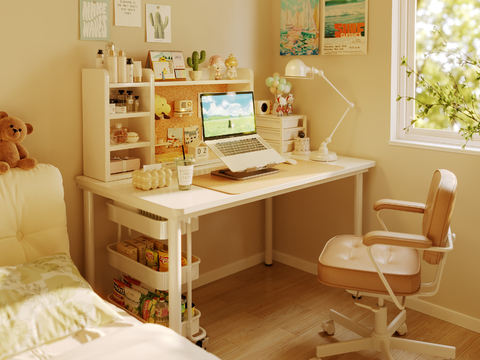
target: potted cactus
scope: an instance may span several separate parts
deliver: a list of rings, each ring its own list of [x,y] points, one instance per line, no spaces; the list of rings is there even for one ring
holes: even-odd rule
[[[203,71],[199,71],[198,69],[198,65],[203,62],[206,58],[206,53],[203,49],[199,55],[197,51],[192,52],[192,57],[187,57],[187,62],[188,66],[192,68],[194,70],[189,72],[190,78],[195,81],[196,80],[200,80],[202,76]]]

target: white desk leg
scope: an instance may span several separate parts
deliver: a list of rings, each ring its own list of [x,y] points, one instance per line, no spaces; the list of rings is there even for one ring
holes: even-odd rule
[[[354,235],[362,235],[362,218],[363,196],[363,174],[359,174],[355,176],[354,199]]]
[[[265,265],[269,266],[273,264],[273,198],[266,198],[265,201],[265,222],[264,220],[265,226]]]
[[[182,222],[175,219],[168,219],[168,238],[169,266],[169,284],[168,288],[169,294],[169,327],[179,334],[182,332],[181,315],[181,288],[182,284],[181,279],[181,226]]]
[[[91,191],[83,190],[84,198],[84,230],[85,268],[85,277],[88,282],[93,289],[95,289],[95,263],[94,240],[94,195]]]

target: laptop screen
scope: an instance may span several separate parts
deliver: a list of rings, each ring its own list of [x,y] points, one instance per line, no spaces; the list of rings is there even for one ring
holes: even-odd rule
[[[254,103],[253,91],[246,91],[244,92],[205,93],[200,94],[200,101],[202,120],[203,137],[204,141],[241,135],[256,134]]]

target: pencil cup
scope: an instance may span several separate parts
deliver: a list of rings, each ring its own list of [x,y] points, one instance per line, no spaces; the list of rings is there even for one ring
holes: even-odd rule
[[[175,158],[175,162],[176,166],[179,190],[189,190],[191,187],[193,176],[194,164],[195,160],[192,155],[185,155],[185,160],[183,157]]]

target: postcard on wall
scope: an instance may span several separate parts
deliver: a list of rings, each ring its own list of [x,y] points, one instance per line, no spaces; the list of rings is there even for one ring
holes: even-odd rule
[[[136,27],[141,27],[141,0],[114,0],[114,8],[115,26]]]
[[[322,0],[322,40],[321,51],[322,55],[352,55],[367,54],[368,28],[368,0]]]
[[[280,55],[288,56],[291,55],[319,55],[319,34],[320,30],[319,11],[319,0],[281,0],[281,21],[280,44]]]
[[[80,40],[91,40],[110,41],[110,12],[109,8],[110,0],[80,0],[79,18],[80,30]]]
[[[183,128],[168,128],[167,139],[168,144],[169,142],[169,148],[176,147],[181,147],[183,143]]]
[[[171,23],[171,8],[170,6],[154,4],[146,4],[146,10],[145,14],[146,16],[145,23],[147,42],[167,43],[171,43],[172,28]]]
[[[193,126],[186,127],[184,128],[185,138],[185,145],[187,145],[193,142],[194,140],[199,139],[199,126],[197,125],[191,125]]]

